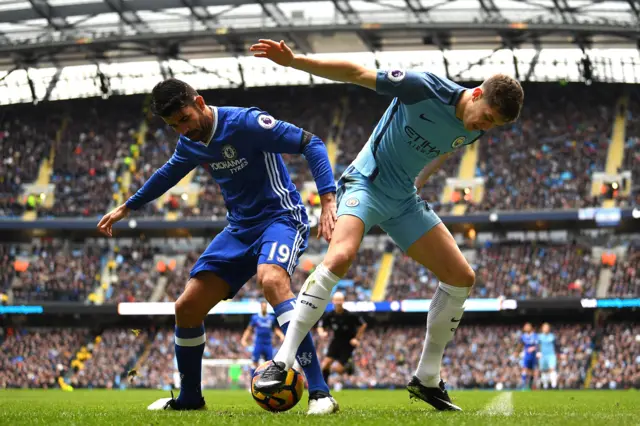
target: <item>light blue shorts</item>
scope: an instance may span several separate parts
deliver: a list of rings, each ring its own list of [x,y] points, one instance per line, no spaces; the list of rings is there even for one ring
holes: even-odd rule
[[[555,370],[556,368],[557,363],[557,359],[556,355],[543,355],[545,356],[541,356],[540,363],[540,371]]]
[[[338,183],[337,197],[338,207],[338,216],[349,215],[357,217],[363,221],[365,226],[365,235],[374,225],[379,225],[395,242],[404,252],[423,235],[441,222],[441,220],[428,204],[417,195],[401,200],[390,198],[381,189],[376,187],[369,179],[356,170],[353,166],[348,166]]]

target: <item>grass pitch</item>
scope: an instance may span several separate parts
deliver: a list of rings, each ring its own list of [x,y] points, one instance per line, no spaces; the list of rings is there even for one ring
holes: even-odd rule
[[[463,413],[438,413],[422,402],[410,402],[407,390],[385,391],[345,391],[333,393],[342,408],[339,414],[322,417],[309,417],[305,414],[307,407],[307,392],[299,404],[289,412],[273,414],[260,409],[247,391],[204,391],[209,410],[196,412],[151,412],[146,410],[147,405],[159,398],[170,396],[167,392],[147,390],[77,390],[73,392],[63,392],[59,390],[0,390],[0,425],[7,425],[159,425],[198,424],[221,425],[281,425],[285,424],[324,425],[378,425],[383,426],[426,425],[563,425],[598,425],[640,425],[640,391],[544,391],[522,392],[452,391],[453,401],[464,409]]]

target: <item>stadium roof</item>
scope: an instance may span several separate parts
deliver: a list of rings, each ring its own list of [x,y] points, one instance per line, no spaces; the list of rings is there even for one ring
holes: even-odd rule
[[[433,49],[540,47],[636,47],[640,39],[640,5],[639,1],[559,0],[336,0],[328,1],[250,0],[0,0],[0,69],[4,69],[157,59],[190,59],[235,56],[245,52],[249,44],[261,37],[286,39],[299,51],[307,53]]]

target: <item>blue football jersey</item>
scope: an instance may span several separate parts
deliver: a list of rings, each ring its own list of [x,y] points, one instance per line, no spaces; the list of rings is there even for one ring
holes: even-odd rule
[[[482,135],[483,131],[469,131],[465,129],[461,120],[456,117],[455,107],[465,88],[447,79],[442,78],[428,72],[419,72],[395,70],[377,72],[376,91],[381,94],[392,95],[394,99],[374,129],[367,142],[353,163],[354,167],[384,190],[388,196],[401,199],[413,195],[416,191],[414,184],[416,177],[427,164],[438,157],[472,143]]]
[[[524,357],[531,357],[536,355],[538,343],[539,343],[537,333],[523,333],[520,338],[520,342],[524,345]],[[536,349],[530,353],[529,351],[532,347]]]
[[[555,355],[555,335],[552,333],[540,333],[538,337],[540,347],[540,351],[543,356],[550,356]]]
[[[307,215],[299,193],[291,180],[280,153],[304,154],[309,162],[320,195],[335,191],[335,183],[323,142],[315,136],[291,124],[278,120],[257,108],[221,107],[211,107],[214,115],[214,125],[210,139],[206,142],[193,141],[181,134],[173,155],[166,164],[155,173],[136,194],[127,201],[127,206],[134,210],[163,194],[197,166],[204,167],[220,187],[228,213],[227,218],[231,224],[249,226],[285,214],[291,214],[298,222],[307,223]]]
[[[255,330],[254,334],[254,338],[255,344],[271,344],[272,340],[272,335],[276,320],[274,316],[269,314],[265,316],[258,314],[254,314],[251,318],[250,324]]]

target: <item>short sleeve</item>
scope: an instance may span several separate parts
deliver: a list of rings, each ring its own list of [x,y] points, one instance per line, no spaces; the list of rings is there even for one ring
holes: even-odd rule
[[[255,328],[257,324],[257,319],[256,315],[253,315],[251,318],[249,326],[253,327]]]
[[[440,77],[428,72],[422,72],[398,70],[378,70],[377,74],[376,89],[377,93],[388,95],[399,98],[401,102],[408,105],[413,104],[430,99],[436,99],[444,104],[451,105],[455,105],[465,88],[445,78]]]

